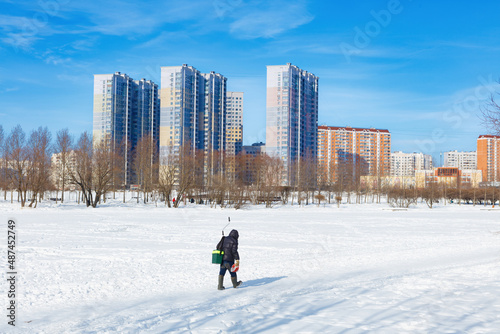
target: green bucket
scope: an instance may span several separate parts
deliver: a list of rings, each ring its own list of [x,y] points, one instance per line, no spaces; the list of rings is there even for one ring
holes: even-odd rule
[[[220,250],[214,250],[212,253],[212,263],[215,264],[222,264],[224,252]]]

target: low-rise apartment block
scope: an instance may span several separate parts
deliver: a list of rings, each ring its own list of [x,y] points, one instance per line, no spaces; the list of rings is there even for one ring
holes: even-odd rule
[[[390,174],[390,165],[391,135],[388,130],[345,127],[318,126],[318,177],[320,182],[334,183],[341,177],[347,176],[357,178],[364,175],[381,176],[386,176]]]
[[[461,170],[477,170],[477,151],[467,152],[460,152],[456,150],[454,151],[444,152],[443,155],[444,159],[444,163],[443,167],[455,167]]]
[[[433,168],[432,156],[421,153],[406,153],[399,151],[391,153],[391,176],[414,176],[416,170],[429,170]]]

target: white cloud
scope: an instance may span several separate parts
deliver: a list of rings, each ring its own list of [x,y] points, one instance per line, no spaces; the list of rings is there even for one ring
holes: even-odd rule
[[[243,6],[236,8],[234,13],[230,16],[237,19],[230,24],[230,33],[234,36],[241,39],[268,38],[273,37],[285,31],[296,28],[300,26],[308,23],[314,19],[313,15],[308,12],[304,1],[297,1],[293,2],[279,0],[281,1],[268,1],[270,2],[255,1]]]
[[[290,1],[280,0],[268,2],[261,0],[215,0],[211,1],[195,0],[187,2],[182,0],[154,3],[117,0],[104,1],[106,2],[84,1],[61,2],[49,11],[43,11],[38,3],[21,1],[19,7],[22,11],[22,15],[18,16],[0,14],[0,42],[24,51],[34,51],[36,42],[54,35],[78,35],[74,42],[66,43],[61,51],[88,51],[92,49],[100,35],[125,36],[133,39],[155,34],[154,38],[139,46],[152,47],[170,41],[180,35],[188,38],[214,32],[228,31],[233,37],[243,39],[270,38],[310,22],[315,17],[307,11],[306,0],[294,0]]]
[[[139,48],[149,48],[164,47],[174,42],[188,40],[193,38],[189,34],[181,32],[173,32],[163,31],[157,36],[143,43],[138,45]]]
[[[65,58],[55,55],[48,55],[44,60],[46,64],[59,65],[68,64],[73,60],[70,58]]]
[[[26,16],[22,16],[0,15],[0,21],[2,24],[0,27],[0,33],[4,35],[4,37],[0,38],[0,42],[12,47],[17,51],[20,49],[26,51],[31,50],[36,42],[44,37],[62,33],[64,31],[59,27],[55,29],[51,24],[49,15],[45,13],[40,14],[36,12],[32,14],[26,13]]]
[[[1,92],[2,94],[11,92],[18,91],[19,89],[19,87],[8,87],[10,88],[6,88],[2,90],[0,90],[0,94]]]
[[[76,13],[83,15],[86,21],[80,25],[83,32],[96,32],[108,35],[142,35],[151,33],[165,23],[174,23],[194,19],[198,17],[202,17],[211,9],[210,2],[196,0],[190,1],[175,0],[166,2],[158,2],[150,3],[146,2],[113,0],[102,2],[91,2],[85,1],[68,3],[68,7],[60,9],[67,12],[70,16]]]
[[[450,98],[451,103],[456,104],[460,104],[469,103],[472,101],[484,102],[489,99],[491,95],[499,91],[499,84],[493,76],[492,74],[488,76],[477,76],[477,85],[473,87],[466,88],[458,91],[453,94]]]
[[[0,14],[0,20],[2,28],[7,29],[15,28],[20,29],[26,24],[26,18],[17,16],[8,15]]]
[[[169,1],[163,4],[156,3],[150,4],[143,2],[114,0],[99,3],[79,2],[69,3],[67,8],[60,8],[70,15],[74,12],[82,13],[89,22],[81,26],[84,32],[97,32],[108,35],[144,35],[154,32],[164,24],[186,22],[190,26],[180,28],[193,30],[197,33],[205,33],[214,30],[221,30],[223,26],[229,25],[229,32],[238,38],[246,39],[264,37],[272,37],[287,30],[295,28],[311,21],[313,17],[307,10],[305,0],[286,1],[280,0],[267,2],[259,0],[246,1],[238,0],[219,0],[207,1],[195,0],[187,2],[182,0]],[[160,34],[160,39],[166,36]]]
[[[69,44],[69,47],[75,50],[80,51],[91,51],[97,40],[97,38],[95,37],[89,37],[91,38],[87,38],[74,41],[73,42]]]
[[[80,75],[64,74],[58,74],[57,77],[59,80],[64,81],[70,82],[73,84],[81,85],[87,87],[92,84],[93,78],[92,76],[84,74]]]
[[[6,37],[0,38],[0,41],[7,45],[12,46],[16,52],[20,49],[25,50],[30,50],[35,42],[41,38],[31,35],[27,35],[23,33],[8,33],[7,32]]]
[[[47,9],[42,8],[41,2],[20,1],[18,8],[23,11],[21,16],[0,14],[0,42],[18,49],[31,51],[33,46],[37,41],[56,34],[79,35],[98,33],[98,34],[122,36],[139,36],[151,33],[166,23],[174,23],[202,17],[209,11],[214,11],[210,2],[195,0],[189,2],[178,0],[154,3],[131,1],[109,0],[111,1],[54,1],[55,6]],[[88,50],[96,40],[78,39],[71,46],[76,50]]]
[[[437,47],[442,47],[444,46],[465,49],[471,49],[493,51],[499,51],[500,47],[496,46],[496,43],[483,38],[482,44],[481,40],[472,42],[463,40],[457,41],[435,41],[433,44]]]

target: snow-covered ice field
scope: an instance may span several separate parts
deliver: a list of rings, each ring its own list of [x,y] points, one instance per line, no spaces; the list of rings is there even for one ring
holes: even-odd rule
[[[114,203],[93,209],[73,204],[42,204],[36,209],[20,209],[19,205],[1,202],[0,207],[3,235],[1,274],[6,274],[6,251],[7,219],[14,218],[17,222],[18,306],[16,328],[7,325],[7,282],[3,280],[1,332],[28,333],[353,333],[500,333],[500,211],[484,210],[483,206],[461,205],[442,205],[430,210],[423,204],[405,211],[391,211],[387,204],[311,206],[249,207],[239,210],[192,205],[178,209],[167,209],[162,206]],[[238,277],[245,282],[241,289],[233,289],[227,274],[224,291],[217,291],[218,266],[211,264],[211,253],[218,241],[230,215],[232,221],[225,234],[234,228],[239,230],[241,265]]]

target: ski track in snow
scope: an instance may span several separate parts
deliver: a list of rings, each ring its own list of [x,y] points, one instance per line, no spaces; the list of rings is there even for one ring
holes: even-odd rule
[[[386,204],[330,206],[249,207],[243,210],[219,209],[193,205],[187,208],[169,209],[152,205],[108,204],[94,210],[71,204],[48,204],[35,209],[23,209],[0,201],[3,222],[12,217],[18,221],[18,317],[15,331],[3,321],[0,325],[0,332],[17,333],[321,333],[498,333],[500,328],[500,286],[498,282],[500,271],[500,214],[475,206],[439,206],[431,210],[422,205],[405,211],[389,211]],[[228,215],[232,219],[225,235],[234,227],[240,231],[241,266],[238,276],[245,283],[240,289],[233,289],[226,274],[224,291],[216,291],[218,266],[211,264],[211,252],[220,238],[220,230],[227,222]],[[4,259],[0,268],[6,273]],[[8,302],[3,292],[4,306]]]

